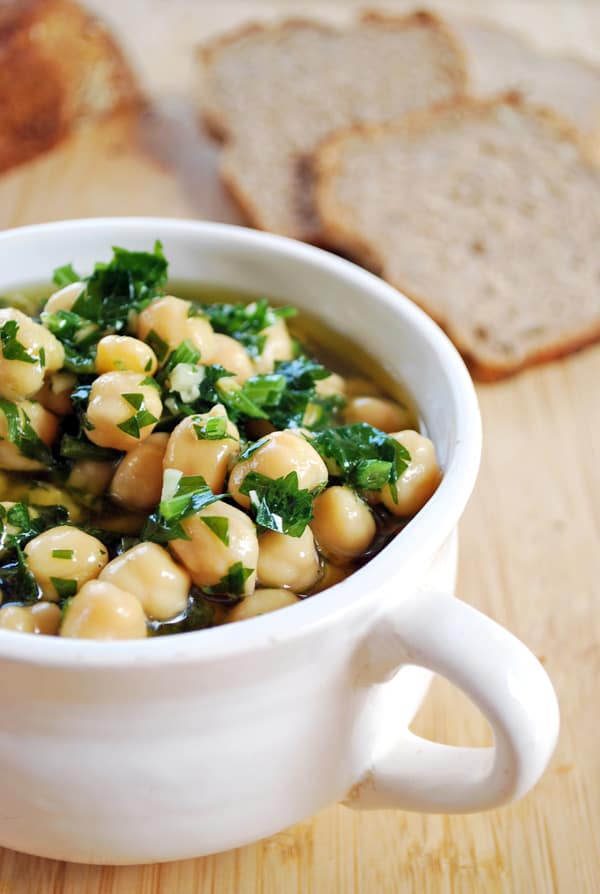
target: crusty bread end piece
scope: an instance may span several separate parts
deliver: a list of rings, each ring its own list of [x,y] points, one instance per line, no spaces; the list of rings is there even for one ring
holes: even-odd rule
[[[450,17],[449,23],[464,49],[467,57],[471,93],[480,98],[490,98],[507,91],[518,91],[524,99],[534,104],[554,109],[577,128],[586,139],[590,141],[595,151],[600,151],[600,69],[581,59],[562,54],[545,52],[518,34],[494,25],[457,16]]]
[[[0,172],[30,159],[54,146],[82,121],[141,104],[141,97],[135,80],[121,52],[107,30],[97,19],[69,0],[6,0],[0,6]]]
[[[225,141],[221,167],[222,177],[254,226],[317,242],[321,236],[312,198],[312,179],[308,158],[320,141],[335,130],[358,121],[378,122],[461,95],[465,88],[466,75],[461,51],[441,20],[427,13],[416,13],[400,18],[370,14],[347,28],[338,29],[313,21],[291,20],[275,25],[252,25],[201,48],[200,57],[202,71],[201,108],[210,129]]]
[[[591,161],[573,129],[555,114],[523,104],[516,96],[488,102],[465,101],[443,109],[414,115],[387,126],[356,127],[327,140],[316,155],[316,200],[326,236],[333,245],[367,264],[418,303],[443,326],[471,364],[476,377],[489,380],[509,375],[527,366],[560,356],[600,338],[600,169]]]

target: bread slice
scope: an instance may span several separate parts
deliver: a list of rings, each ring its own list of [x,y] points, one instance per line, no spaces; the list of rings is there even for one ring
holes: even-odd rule
[[[312,199],[312,183],[307,158],[325,136],[354,122],[381,122],[415,109],[446,101],[464,92],[465,74],[461,52],[441,21],[427,13],[416,13],[401,19],[370,14],[343,30],[310,21],[288,21],[272,26],[253,25],[204,47],[200,54],[203,76],[201,108],[212,131],[225,140],[221,169],[223,178],[254,226],[299,238],[316,241],[321,237]]]
[[[531,364],[557,357],[600,338],[600,170],[588,157],[572,128],[554,114],[527,105],[510,95],[494,102],[466,101],[439,111],[412,115],[393,125],[357,127],[329,139],[316,154],[316,203],[329,241],[368,265],[417,302],[440,323],[471,362],[475,376],[487,380],[503,377]]]
[[[140,103],[140,96],[135,80],[118,47],[102,24],[70,0],[6,0],[0,7],[0,172],[28,160],[54,146],[82,121]]]
[[[483,22],[472,21],[457,16],[450,19],[452,29],[466,51],[471,89],[476,96],[486,99],[507,91],[517,91],[528,101],[555,109],[593,142],[600,144],[600,70],[582,60],[562,55],[545,53],[515,33]]]

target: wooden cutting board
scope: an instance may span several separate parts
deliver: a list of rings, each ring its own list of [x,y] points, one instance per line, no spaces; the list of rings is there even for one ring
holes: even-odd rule
[[[600,889],[600,723],[596,718],[600,652],[600,347],[524,375],[506,383],[478,388],[486,439],[479,485],[462,522],[459,594],[522,637],[544,662],[558,690],[562,713],[562,734],[552,765],[535,791],[517,805],[474,817],[434,817],[395,813],[358,814],[335,806],[296,826],[255,845],[209,858],[147,867],[105,868],[70,865],[0,850],[0,894],[289,894],[355,894],[428,894],[509,892],[513,894],[596,894]],[[343,19],[354,2],[193,2],[189,0],[104,0],[101,11],[115,27],[157,104],[140,127],[124,119],[93,127],[47,156],[0,179],[0,227],[71,217],[116,214],[182,216],[238,222],[239,216],[218,183],[215,146],[197,130],[191,102],[193,78],[192,45],[200,39],[251,18],[293,12]],[[432,5],[442,9],[471,11],[516,26],[549,47],[578,49],[600,60],[600,6],[589,3],[489,0],[485,3],[449,1]],[[489,737],[484,723],[463,696],[438,680],[415,724],[416,732],[452,744],[486,745]],[[381,4],[396,9],[408,9],[408,3]]]

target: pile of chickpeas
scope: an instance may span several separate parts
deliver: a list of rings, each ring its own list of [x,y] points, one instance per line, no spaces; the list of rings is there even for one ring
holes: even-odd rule
[[[172,351],[186,339],[199,349],[203,364],[221,364],[241,386],[252,374],[272,372],[277,361],[292,359],[294,348],[285,320],[281,318],[264,330],[265,342],[261,354],[253,359],[239,341],[214,331],[206,318],[189,315],[191,303],[170,295],[153,300],[133,321],[133,335],[108,334],[99,341],[87,411],[90,426],[85,435],[93,444],[123,452],[117,463],[86,459],[73,462],[64,488],[45,480],[43,464],[22,454],[9,438],[8,419],[0,412],[0,493],[6,510],[21,498],[32,507],[60,503],[69,510],[69,522],[45,531],[27,542],[22,554],[40,592],[34,605],[4,601],[0,608],[0,628],[31,633],[110,640],[147,637],[154,622],[167,622],[186,613],[191,588],[214,588],[237,562],[252,571],[243,584],[243,597],[231,608],[215,605],[215,623],[238,621],[290,605],[343,579],[357,567],[378,536],[378,514],[383,510],[400,520],[413,516],[431,496],[441,479],[432,442],[415,430],[411,411],[379,394],[371,381],[333,374],[317,383],[318,394],[344,396],[343,423],[366,422],[396,438],[410,453],[410,464],[394,485],[387,484],[379,491],[360,494],[344,484],[329,483],[328,467],[311,443],[308,430],[262,430],[263,445],[245,458],[238,458],[246,445],[224,406],[218,403],[206,413],[184,418],[169,432],[155,431],[157,421],[141,425],[138,437],[119,428],[134,412],[123,395],[141,394],[146,410],[158,421],[163,411],[161,392],[148,381],[159,370],[159,361],[147,338],[154,332]],[[71,394],[77,378],[65,369],[63,344],[43,325],[15,308],[0,309],[0,326],[10,319],[19,323],[18,340],[36,362],[5,358],[0,347],[0,395],[25,412],[39,438],[50,448],[58,436],[60,418],[73,413]],[[96,523],[85,499],[102,497],[106,524],[106,504],[116,516],[130,518],[134,527],[158,507],[166,470],[175,470],[185,476],[202,476],[214,494],[229,494],[182,520],[187,540],[177,538],[164,545],[142,540],[111,560],[103,542],[77,525]],[[257,528],[250,514],[250,498],[240,490],[249,471],[277,479],[295,470],[299,488],[316,492],[313,520],[299,537]],[[51,295],[44,311],[70,310],[84,285],[74,283]],[[226,436],[217,440],[198,439],[194,427],[214,417],[226,418]],[[228,520],[228,543],[224,543],[203,520],[210,517]],[[75,592],[61,607],[55,580],[74,581]],[[28,473],[29,482],[11,482],[11,472]]]

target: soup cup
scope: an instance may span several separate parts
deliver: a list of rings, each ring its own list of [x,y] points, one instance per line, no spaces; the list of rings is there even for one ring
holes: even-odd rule
[[[0,632],[0,845],[42,856],[91,863],[139,863],[187,858],[236,847],[271,834],[338,800],[354,808],[385,808],[452,813],[484,810],[523,796],[542,775],[558,738],[558,709],[552,685],[537,659],[507,631],[453,595],[456,566],[456,528],[476,480],[480,455],[480,419],[474,389],[461,359],[442,331],[411,302],[381,280],[341,258],[290,240],[228,225],[175,220],[122,218],[59,222],[8,231],[0,234],[0,292],[47,280],[52,269],[69,260],[83,272],[110,255],[111,245],[147,250],[160,238],[174,279],[209,283],[277,297],[314,315],[365,350],[412,393],[445,473],[440,488],[406,528],[363,568],[329,590],[272,614],[212,629],[140,641],[98,642]],[[441,674],[465,692],[489,720],[495,740],[490,748],[451,747],[421,739],[408,730],[434,673]]]

